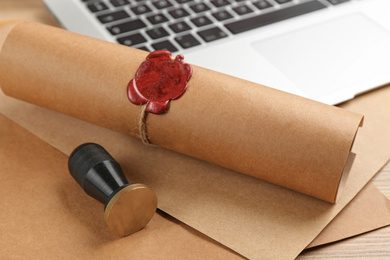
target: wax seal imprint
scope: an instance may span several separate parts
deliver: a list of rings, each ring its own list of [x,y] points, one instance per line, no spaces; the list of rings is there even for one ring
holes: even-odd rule
[[[145,61],[141,64],[136,73],[135,78],[130,81],[128,85],[127,92],[128,98],[133,104],[140,105],[146,105],[146,111],[155,114],[161,114],[165,112],[168,106],[170,100],[175,100],[182,96],[188,87],[187,81],[188,82],[192,75],[192,67],[188,64],[183,62],[184,58],[181,54],[172,59],[171,52],[164,50],[159,50],[151,53],[147,56]]]

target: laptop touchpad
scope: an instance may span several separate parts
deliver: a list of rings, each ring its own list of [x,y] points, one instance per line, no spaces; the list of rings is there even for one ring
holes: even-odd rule
[[[390,53],[389,49],[390,39],[389,33],[362,14],[353,14],[338,19],[312,26],[286,34],[253,43],[256,50],[275,66],[307,94],[313,98],[320,97],[344,88],[348,88],[356,84],[381,73],[384,68],[383,65],[390,65]]]

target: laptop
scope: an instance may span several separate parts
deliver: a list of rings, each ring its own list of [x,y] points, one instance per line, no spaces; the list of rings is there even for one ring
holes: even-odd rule
[[[149,51],[164,49],[170,50],[174,54],[183,54],[187,62],[295,94],[325,103],[335,105],[390,82],[390,0],[195,0],[52,0],[44,0],[46,5],[63,27],[71,31],[113,42]]]

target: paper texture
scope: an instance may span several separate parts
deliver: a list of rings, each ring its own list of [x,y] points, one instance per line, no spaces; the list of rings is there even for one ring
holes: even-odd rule
[[[390,225],[390,202],[375,186],[371,181],[359,193],[332,221],[316,238],[316,239],[309,244],[307,248],[311,248],[317,246],[340,240],[367,232],[386,226]]]
[[[1,201],[0,222],[0,254],[2,259],[144,259],[208,259],[211,255],[213,259],[242,259],[242,257],[198,232],[182,224],[171,217],[159,211],[154,216],[145,229],[131,236],[119,239],[109,232],[103,220],[104,205],[88,196],[83,191],[72,178],[67,170],[67,156],[53,148],[6,118],[0,115],[0,178],[2,186],[0,190]]]
[[[155,258],[157,254],[161,259],[174,258],[198,259],[202,258],[225,259],[241,259],[241,257],[216,242],[159,211],[143,231],[128,238],[118,239],[108,232],[102,219],[103,206],[86,195],[69,176],[66,167],[67,157],[44,143],[4,117],[0,115],[0,158],[2,162],[0,177],[5,188],[0,191],[3,198],[10,198],[13,193],[12,202],[3,199],[0,204],[3,209],[0,215],[0,230],[3,238],[0,242],[0,251],[2,256],[29,257],[34,250],[36,258],[50,258],[61,255],[79,259],[117,257],[130,257],[134,259],[143,259],[149,256]],[[308,247],[315,246],[358,234],[390,224],[390,203],[371,183],[361,191],[358,195],[324,230]],[[33,197],[29,195],[39,190],[39,194]],[[16,250],[14,246],[21,248],[25,250]],[[22,191],[17,188],[23,186]]]
[[[53,16],[51,16],[49,12],[45,7],[45,5],[42,0],[0,0],[0,25],[2,21],[6,21],[20,19],[35,21],[55,26],[58,26],[58,23]]]
[[[359,155],[353,168],[339,202],[333,205],[292,191],[185,156],[157,147],[146,147],[133,138],[33,105],[0,95],[0,111],[67,155],[78,145],[85,142],[96,142],[104,146],[123,166],[128,179],[144,183],[153,188],[157,193],[160,209],[245,256],[256,260],[260,256],[264,259],[293,259],[312,241],[387,161],[390,150],[390,127],[387,123],[390,106],[387,102],[390,97],[390,88],[385,88],[358,98],[345,105],[348,109],[360,111],[366,115],[365,129],[356,141],[354,148]]]
[[[45,139],[67,153],[83,141],[97,141],[119,157],[121,164],[126,165],[129,179],[138,180],[152,186],[158,193],[161,208],[165,209],[170,214],[198,229],[250,258],[258,258],[260,254],[265,259],[290,259],[296,256],[356,194],[373,175],[387,160],[390,145],[385,141],[390,139],[390,129],[383,122],[388,119],[387,111],[386,96],[390,96],[388,92],[379,91],[357,99],[344,106],[349,109],[366,115],[366,123],[357,140],[354,149],[358,155],[356,163],[352,169],[351,175],[339,201],[335,206],[285,189],[209,164],[155,147],[146,147],[131,138],[43,109],[7,98],[0,103],[10,113],[23,118],[37,132],[46,133]],[[230,204],[238,203],[239,207]],[[382,104],[377,106],[372,104]]]
[[[362,118],[360,115],[239,79],[194,66],[194,72],[187,91],[181,98],[171,103],[169,112],[163,115],[149,115],[147,120],[149,138],[154,144],[246,174],[330,202],[335,202],[341,176],[357,130]],[[129,135],[138,136],[138,127],[141,107],[133,105],[127,100],[126,87],[129,81],[133,78],[138,67],[146,57],[146,52],[82,36],[55,28],[32,23],[20,23],[10,33],[3,47],[0,58],[0,83],[5,94]]]
[[[44,9],[44,5],[39,1],[18,1],[10,0],[8,7],[6,1],[4,7],[0,2],[0,19],[27,18],[32,19],[41,22],[49,23],[56,25],[54,21],[48,14]],[[165,225],[161,226],[161,223],[158,224],[159,228],[164,230],[165,234],[172,234],[170,235],[164,235],[165,239],[167,236],[172,237],[178,237],[178,232],[173,228],[169,225]],[[376,203],[371,203],[372,208],[369,209],[368,212],[373,212],[372,217],[372,222],[376,222],[374,217],[381,213],[377,211],[383,208],[376,207]],[[8,107],[19,116],[18,119],[23,116],[23,112],[18,110],[19,107],[7,104],[11,106],[7,107],[2,106],[3,109],[7,110]],[[68,135],[61,130],[61,126],[53,126],[53,129],[57,130],[61,133],[57,138],[64,139],[60,136],[66,136]],[[351,221],[351,218],[348,218],[341,223],[344,228],[355,221]],[[351,205],[358,201],[360,197],[354,199],[341,213],[349,210]],[[360,216],[352,212],[353,220]],[[381,100],[377,100],[376,99],[377,103],[371,105],[381,105]],[[30,127],[36,125],[28,120],[25,121],[30,122]],[[45,135],[49,137],[52,135],[49,131]],[[191,256],[187,253],[184,257],[188,258]],[[336,219],[340,218],[343,214],[339,214]],[[171,252],[175,252],[176,248],[172,248]],[[44,123],[42,123],[40,128],[44,128]],[[192,244],[193,241],[189,241],[188,244]],[[192,234],[192,232],[188,231],[187,234]],[[214,254],[208,254],[206,257],[213,255]],[[384,216],[387,214],[382,212]],[[352,225],[352,229],[355,230],[355,229]],[[373,224],[369,222],[370,226]],[[201,256],[200,256],[200,258],[206,258]],[[338,229],[336,227],[336,232]],[[13,7],[17,6],[17,8]],[[210,248],[209,246],[206,248]],[[186,250],[190,250],[190,248]],[[361,222],[358,223],[362,224]],[[361,225],[358,226],[362,227]],[[191,253],[190,251],[187,252]],[[1,107],[1,101],[0,104]]]

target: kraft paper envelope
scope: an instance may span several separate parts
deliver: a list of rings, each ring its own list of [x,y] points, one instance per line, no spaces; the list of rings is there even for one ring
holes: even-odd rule
[[[132,173],[131,177],[152,184],[157,192],[160,199],[160,207],[179,219],[198,229],[206,234],[251,258],[255,258],[260,255],[266,258],[291,258],[297,255],[352,198],[387,160],[388,145],[384,147],[387,133],[386,126],[381,125],[382,118],[386,116],[383,111],[372,108],[372,103],[365,107],[365,98],[359,98],[347,108],[354,110],[362,109],[372,118],[368,132],[362,131],[362,138],[358,138],[354,149],[362,148],[353,169],[342,197],[336,205],[331,205],[285,189],[209,164],[203,168],[204,163],[193,159],[157,148],[145,147],[138,142],[128,137],[99,128],[86,130],[87,139],[91,139],[98,131],[102,131],[100,143],[116,152],[121,162]],[[253,234],[250,243],[225,234],[238,234],[239,229],[241,234]],[[65,146],[64,150],[69,153],[72,148],[70,143],[63,136],[55,140]],[[46,117],[38,123],[44,128],[50,121],[54,122],[62,116],[57,114],[49,121]],[[57,125],[58,130],[64,129],[65,136],[74,138],[65,128],[76,129],[67,124],[63,128]],[[31,115],[35,117],[30,119],[35,123],[39,108],[35,108]],[[222,205],[227,202],[240,204],[240,208]],[[168,167],[170,164],[183,166],[184,172],[175,167]],[[210,216],[217,221],[210,224]],[[372,149],[377,150],[375,154],[369,153]],[[375,138],[380,138],[381,142],[375,142]],[[371,102],[377,102],[374,98],[370,97]],[[247,218],[254,218],[254,224]],[[180,163],[172,163],[179,158]],[[283,245],[283,250],[276,249]],[[233,196],[229,202],[228,195]],[[149,176],[154,171],[155,176]],[[256,191],[259,197],[255,198]],[[355,108],[353,104],[359,104]],[[212,192],[211,200],[209,196]]]
[[[29,257],[33,254],[35,258],[65,257],[74,259],[101,258],[105,259],[109,257],[139,259],[150,257],[154,259],[193,259],[210,258],[217,259],[240,259],[240,256],[198,232],[178,222],[159,211],[145,229],[130,237],[118,239],[108,232],[102,220],[102,205],[85,195],[70,177],[66,167],[67,157],[4,117],[0,114],[0,159],[2,163],[0,171],[3,187],[0,192],[3,199],[0,203],[3,210],[0,214],[0,231],[3,238],[0,242],[0,252],[2,256],[18,258]],[[341,239],[362,232],[361,224],[375,228],[389,224],[390,212],[389,201],[370,183],[358,195],[322,233],[309,246],[313,246],[333,241],[335,230]],[[352,219],[357,228],[352,233],[344,227]],[[369,222],[360,216],[369,211]],[[358,222],[355,215],[359,213],[359,218]],[[334,222],[341,221],[341,225]]]
[[[161,115],[148,114],[146,122],[147,127],[140,127],[143,123],[140,119],[143,107],[132,104],[128,99],[126,93],[127,85],[149,53],[143,51],[80,35],[56,28],[34,23],[20,22],[11,31],[5,41],[0,54],[0,81],[4,94],[82,119],[134,137],[147,135],[152,143],[203,160],[330,202],[335,203],[337,197],[340,183],[357,130],[362,120],[361,115],[247,81],[195,66],[187,90],[181,98],[170,102],[169,111]],[[161,81],[174,76],[162,74]],[[146,133],[138,129],[148,129]],[[152,57],[148,63],[153,64]]]

